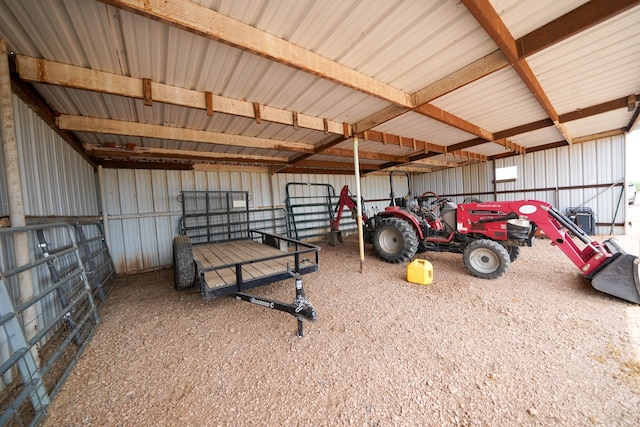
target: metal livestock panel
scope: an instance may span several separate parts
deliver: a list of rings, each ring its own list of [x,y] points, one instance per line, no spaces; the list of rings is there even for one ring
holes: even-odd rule
[[[260,227],[266,227],[269,222],[265,219],[271,218],[278,232],[286,231],[281,212],[268,212],[264,210],[274,208],[272,196],[272,175],[263,172],[202,171],[129,170],[107,169],[104,172],[105,181],[106,205],[110,235],[109,246],[117,272],[127,272],[142,271],[170,265],[172,261],[172,238],[178,234],[180,219],[182,215],[181,205],[178,198],[181,191],[248,191],[253,218]]]
[[[74,150],[22,101],[14,95],[12,99],[13,103],[16,137],[19,153],[20,169],[24,198],[25,214],[32,216],[90,216],[97,215],[99,211],[96,182],[93,167]]]

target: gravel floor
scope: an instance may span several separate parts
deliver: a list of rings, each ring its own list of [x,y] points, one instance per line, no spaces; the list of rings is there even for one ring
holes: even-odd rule
[[[173,291],[171,270],[121,278],[101,311],[102,322],[94,338],[52,405],[43,426],[163,426],[244,425],[471,426],[640,426],[640,307],[594,291],[567,258],[547,240],[537,240],[533,248],[523,248],[521,257],[500,280],[488,281],[474,278],[464,270],[461,255],[424,253],[434,266],[434,282],[426,287],[405,282],[406,265],[389,265],[377,260],[369,246],[363,274],[359,273],[357,242],[351,237],[341,248],[322,246],[320,272],[304,276],[305,289],[320,318],[316,323],[305,323],[305,338],[297,338],[294,317],[228,298],[204,302],[196,291]],[[294,299],[293,279],[256,289],[255,294],[287,301]],[[633,234],[622,239],[627,248],[638,254],[640,222],[634,219]],[[634,207],[635,218],[640,217],[640,207]]]

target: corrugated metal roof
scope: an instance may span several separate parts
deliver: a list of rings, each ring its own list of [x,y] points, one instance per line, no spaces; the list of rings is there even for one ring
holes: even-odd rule
[[[640,29],[639,23],[640,11],[637,7],[620,15],[533,55],[528,61],[545,91],[556,109],[560,114],[597,105],[601,103],[635,94],[640,91]]]
[[[282,117],[292,117],[278,123],[216,111],[211,118],[202,106],[184,107],[155,100],[147,106],[142,99],[81,89],[88,82],[80,78],[69,85],[46,81],[50,75],[36,77],[54,85],[33,83],[36,91],[60,114],[104,118],[267,139],[285,143],[303,142],[315,145],[320,156],[325,147],[351,148],[337,127],[371,130],[448,147],[460,143],[468,152],[492,156],[505,150],[491,141],[496,133],[508,131],[507,139],[528,148],[625,129],[634,121],[634,112],[613,103],[636,93],[640,85],[640,47],[640,5],[617,14],[613,4],[604,1],[490,0],[480,8],[494,24],[501,20],[510,34],[495,35],[489,25],[468,10],[464,1],[349,0],[322,2],[311,0],[205,0],[191,1],[71,0],[0,0],[0,35],[17,54],[137,79],[138,86],[146,79],[176,92],[185,89],[224,98],[227,102],[276,109]],[[291,163],[316,157],[284,150],[228,147],[184,141],[90,134],[84,131],[78,133],[86,143],[120,142],[149,147],[287,157]],[[549,24],[550,43],[529,57],[510,59],[532,68],[532,76],[510,65],[501,47]],[[593,9],[581,18],[594,21],[564,38],[564,15],[581,7]],[[597,115],[561,123],[563,134],[555,127],[548,129],[548,117],[596,109]],[[407,156],[409,148],[374,143],[367,148],[384,155]],[[311,116],[321,127],[293,129],[295,114]],[[442,110],[438,120],[411,111],[425,102]],[[596,5],[607,14],[601,23],[592,11]],[[238,42],[233,34],[251,34]],[[114,76],[99,75],[96,79],[110,80]],[[638,103],[630,98],[629,103],[634,109]]]
[[[589,0],[564,0],[560,1],[554,0],[523,1],[519,0],[489,0],[491,4],[504,22],[511,34],[515,38],[519,38],[557,18],[575,9]]]
[[[505,68],[434,100],[432,104],[461,118],[493,132],[504,130],[520,125],[537,121],[547,117],[545,112],[515,71],[511,68]]]
[[[547,127],[541,129],[510,137],[509,140],[518,144],[526,148],[530,148],[555,142],[562,141],[563,137],[557,128],[553,127]]]
[[[600,131],[602,122],[610,123],[613,129],[618,128],[622,129],[627,125],[628,119],[628,112],[625,110],[615,110],[613,111],[569,122],[566,125],[568,132],[576,137],[580,137],[588,135],[592,135]]]
[[[410,112],[387,122],[374,128],[376,131],[405,136],[405,137],[419,139],[427,142],[446,146],[471,139],[475,138],[474,135],[443,123],[414,112]]]

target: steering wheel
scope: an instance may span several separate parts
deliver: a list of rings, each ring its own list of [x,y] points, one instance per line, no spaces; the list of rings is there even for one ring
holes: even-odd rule
[[[423,198],[425,198],[431,196],[435,197],[436,200],[430,203],[433,204],[439,201],[441,197],[437,194],[431,191],[428,191],[423,193],[418,197]]]

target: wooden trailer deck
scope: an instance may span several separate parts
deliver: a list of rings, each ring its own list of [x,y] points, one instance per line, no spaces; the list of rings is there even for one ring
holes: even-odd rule
[[[317,271],[319,267],[317,253],[318,247],[297,242],[290,251],[284,251],[268,244],[260,243],[254,240],[247,239],[214,243],[198,244],[193,246],[193,257],[198,267],[200,286],[203,297],[212,298],[244,290],[293,277],[292,273],[305,274]]]

